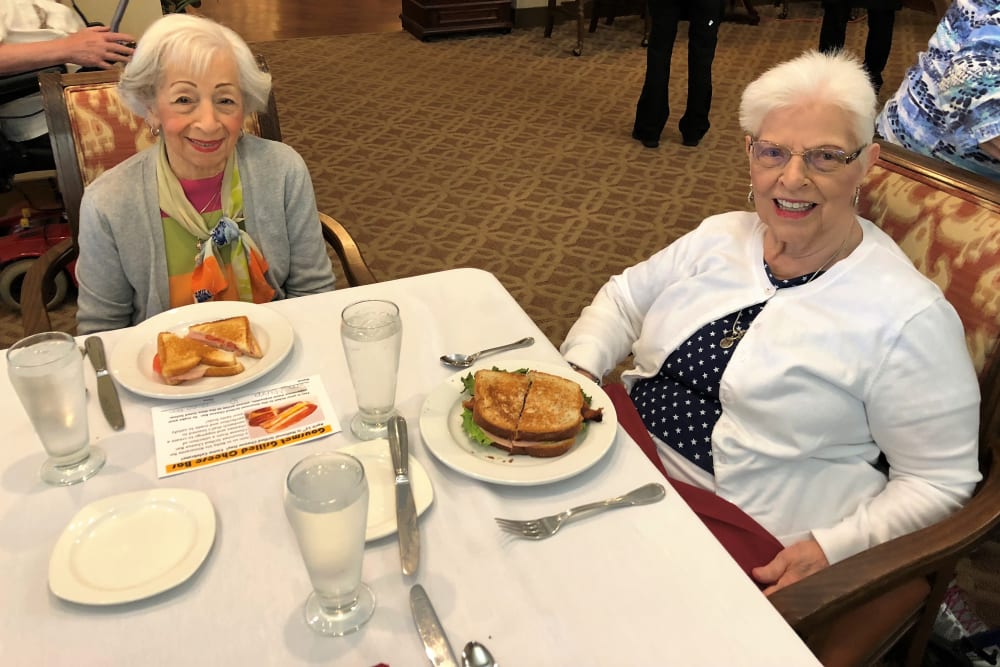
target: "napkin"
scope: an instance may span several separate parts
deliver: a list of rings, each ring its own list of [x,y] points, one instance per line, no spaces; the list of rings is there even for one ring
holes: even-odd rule
[[[617,412],[619,424],[639,446],[650,461],[661,473],[751,579],[751,569],[768,563],[784,548],[780,542],[752,518],[735,505],[711,492],[671,478],[667,474],[654,443],[624,386],[620,384],[611,384],[604,387]]]

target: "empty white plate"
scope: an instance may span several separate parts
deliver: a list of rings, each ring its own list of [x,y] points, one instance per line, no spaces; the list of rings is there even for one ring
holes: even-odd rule
[[[89,504],[76,514],[59,538],[53,550],[49,567],[49,586],[54,595],[69,601],[93,605],[111,605],[139,600],[165,591],[187,580],[199,567],[207,555],[214,541],[216,522],[213,506],[207,496],[200,491],[170,488],[149,490],[113,496]]]
[[[366,542],[393,534],[397,531],[395,503],[395,475],[387,439],[378,439],[340,448],[338,451],[350,454],[360,460],[364,468],[369,488],[369,508],[367,518]],[[416,511],[419,517],[429,507],[433,499],[433,490],[428,475],[420,463],[410,454],[409,459],[409,473]]]

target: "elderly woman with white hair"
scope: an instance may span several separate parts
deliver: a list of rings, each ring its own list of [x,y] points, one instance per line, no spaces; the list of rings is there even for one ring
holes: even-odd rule
[[[266,108],[271,85],[270,75],[261,71],[246,43],[233,31],[205,18],[173,13],[156,21],[144,34],[120,80],[119,93],[126,106],[144,118],[157,142],[99,177],[86,189],[81,205],[77,275],[79,286],[77,325],[80,334],[133,325],[170,308],[212,300],[238,300],[257,303],[326,291],[334,288],[334,278],[322,236],[313,187],[303,159],[288,145],[242,134],[246,116]]]
[[[609,279],[569,332],[560,351],[581,372],[600,379],[631,353],[634,366],[621,377],[653,445],[651,458],[669,476],[735,504],[778,540],[772,559],[750,564],[748,571],[768,594],[850,555],[942,519],[966,502],[978,480],[979,390],[959,318],[938,288],[918,271],[885,232],[855,212],[861,182],[880,152],[872,140],[876,97],[864,69],[849,56],[810,52],[767,71],[745,89],[739,113],[750,176],[751,209],[707,217],[698,227],[648,259]]]

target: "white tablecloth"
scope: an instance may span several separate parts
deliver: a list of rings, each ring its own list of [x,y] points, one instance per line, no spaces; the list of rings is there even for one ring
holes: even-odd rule
[[[282,366],[237,393],[311,374],[320,374],[343,425],[356,409],[339,337],[339,315],[344,305],[365,298],[390,298],[400,306],[404,326],[397,406],[408,421],[412,454],[426,469],[434,486],[434,502],[419,521],[423,557],[416,577],[402,576],[395,535],[367,545],[363,577],[377,596],[376,614],[360,632],[340,639],[314,635],[302,621],[302,605],[311,588],[282,508],[282,482],[291,465],[305,455],[355,442],[350,433],[160,480],[156,477],[150,408],[164,403],[122,391],[127,430],[113,433],[99,411],[93,373],[87,365],[92,439],[107,451],[108,464],[95,478],[68,488],[49,487],[37,479],[44,453],[5,375],[0,380],[0,403],[6,428],[0,448],[0,592],[5,610],[0,621],[0,665],[291,665],[310,664],[420,666],[428,664],[407,606],[412,583],[425,585],[457,654],[468,639],[485,643],[503,667],[540,665],[607,666],[636,665],[814,665],[814,657],[673,491],[657,504],[620,510],[571,525],[554,538],[536,542],[506,537],[492,522],[494,516],[530,517],[622,493],[660,476],[622,430],[610,452],[592,468],[565,481],[533,487],[510,487],[476,481],[439,463],[421,439],[417,419],[425,396],[454,372],[437,360],[446,351],[473,351],[532,334],[536,345],[495,357],[560,362],[557,351],[492,275],[471,268],[455,270],[268,304],[294,324],[294,350]],[[186,582],[153,598],[113,607],[92,607],[65,602],[48,592],[47,571],[53,545],[72,516],[87,503],[115,494],[166,486],[204,490],[214,505],[218,526],[214,546],[200,569]],[[109,352],[128,330],[103,333]]]

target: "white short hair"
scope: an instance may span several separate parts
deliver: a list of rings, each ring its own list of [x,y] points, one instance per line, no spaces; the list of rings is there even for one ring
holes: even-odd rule
[[[259,68],[256,58],[242,38],[232,30],[210,19],[181,13],[166,15],[154,22],[143,34],[131,59],[124,69],[117,89],[123,101],[134,113],[145,117],[154,103],[166,69],[169,65],[176,64],[191,68],[196,75],[206,72],[216,54],[228,52],[233,56],[239,73],[239,84],[244,100],[245,114],[266,110],[271,87],[271,75]]]
[[[853,120],[851,129],[858,144],[870,144],[874,135],[874,124],[876,112],[876,94],[866,72],[856,58],[844,52],[826,54],[815,51],[809,51],[793,59],[774,66],[748,85],[742,95],[739,116],[741,128],[752,137],[756,138],[768,113],[780,109],[793,108],[816,102],[831,104],[846,111]]]

